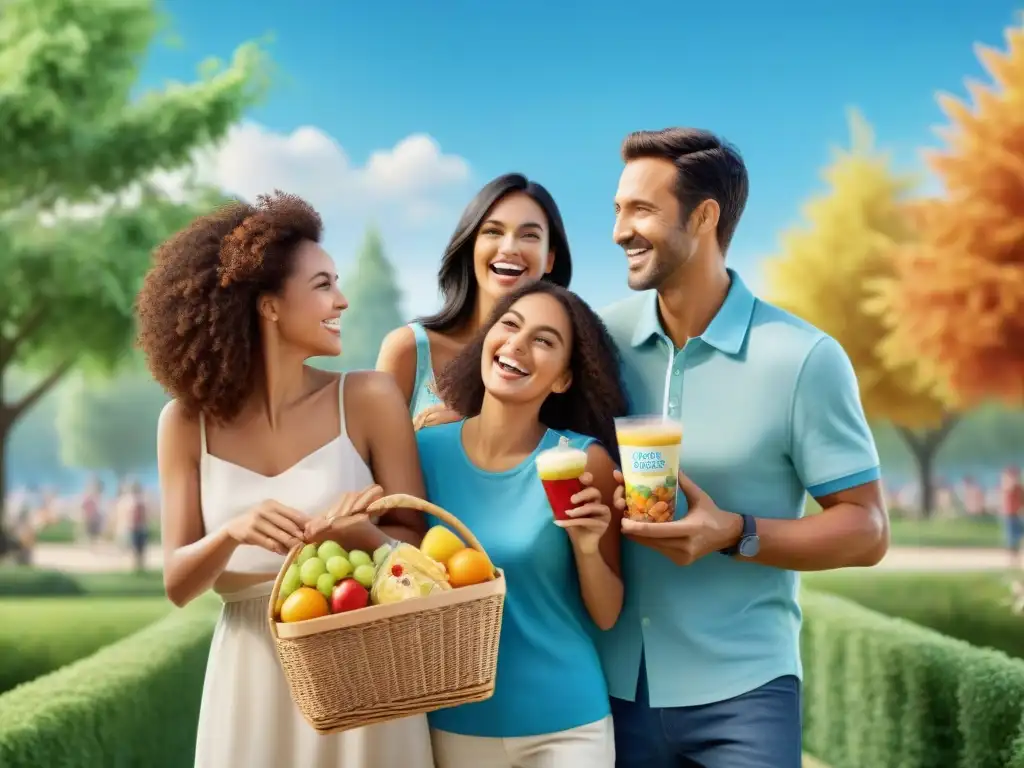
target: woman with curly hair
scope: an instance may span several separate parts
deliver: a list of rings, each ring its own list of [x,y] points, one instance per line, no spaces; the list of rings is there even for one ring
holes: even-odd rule
[[[421,429],[417,435],[428,498],[467,524],[508,580],[495,693],[491,699],[429,714],[437,768],[531,768],[538,766],[613,768],[615,755],[607,688],[592,633],[614,626],[622,605],[618,524],[611,524],[616,445],[613,418],[626,412],[615,349],[601,321],[574,293],[540,280],[524,286],[499,301],[481,333],[438,377],[443,400],[467,419]],[[555,520],[534,466],[538,454],[564,440],[587,453],[587,473],[567,520]]]
[[[525,283],[539,278],[567,288],[572,272],[571,256],[562,217],[552,196],[543,186],[519,174],[505,174],[486,184],[466,207],[442,257],[438,278],[444,306],[436,313],[393,331],[382,342],[376,369],[393,374],[419,427],[437,417],[445,410],[437,393],[434,372],[443,370],[485,323],[496,302]]]
[[[307,358],[340,354],[339,318],[346,306],[330,256],[321,248],[321,217],[301,199],[280,193],[260,198],[255,205],[234,203],[192,222],[160,247],[137,300],[140,343],[155,379],[174,397],[159,417],[158,434],[165,586],[168,597],[180,607],[211,588],[225,601],[211,646],[203,692],[195,758],[197,768],[253,767],[374,768],[392,765],[432,767],[426,719],[421,716],[324,737],[306,724],[292,701],[266,623],[270,589],[289,549],[300,543],[335,538],[348,547],[371,550],[392,536],[418,542],[424,523],[415,513],[401,510],[374,524],[362,510],[382,493],[424,493],[414,437],[403,396],[390,376],[369,371],[340,376],[306,366]]]

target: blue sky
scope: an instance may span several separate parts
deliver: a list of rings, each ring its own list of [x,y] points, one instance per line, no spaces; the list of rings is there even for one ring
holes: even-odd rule
[[[1002,34],[1022,5],[1004,0],[941,4],[919,0],[843,4],[790,0],[770,9],[762,2],[685,3],[671,2],[573,4],[524,0],[511,5],[459,0],[354,3],[337,0],[304,0],[291,6],[259,0],[175,0],[165,6],[180,44],[156,46],[143,69],[143,87],[194,77],[197,62],[210,54],[226,58],[243,41],[273,35],[267,47],[277,67],[277,82],[267,101],[247,115],[248,131],[217,171],[245,193],[262,184],[282,184],[318,204],[329,224],[328,246],[345,267],[368,220],[377,223],[400,274],[409,313],[430,309],[436,302],[431,277],[460,210],[483,181],[506,171],[519,170],[547,185],[563,210],[576,264],[573,288],[598,307],[626,293],[624,257],[611,241],[612,199],[619,172],[618,143],[629,130],[680,124],[711,128],[739,146],[751,173],[751,196],[728,259],[757,287],[759,259],[775,250],[781,230],[797,222],[805,198],[821,189],[820,170],[847,137],[846,109],[855,105],[875,127],[877,140],[903,169],[920,168],[919,148],[938,144],[932,128],[944,121],[934,97],[939,90],[963,95],[965,78],[983,76],[972,46],[977,42],[1003,48]],[[421,157],[363,167],[375,152],[389,153],[408,136],[429,135],[442,155],[433,174],[421,140]],[[412,168],[408,182],[392,177]]]

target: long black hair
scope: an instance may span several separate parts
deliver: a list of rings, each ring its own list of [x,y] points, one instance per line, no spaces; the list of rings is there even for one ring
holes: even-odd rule
[[[563,221],[556,203],[546,188],[518,173],[510,173],[495,178],[483,187],[465,209],[444,252],[438,274],[438,286],[443,298],[443,306],[437,313],[417,319],[424,327],[437,332],[444,332],[458,327],[467,321],[474,309],[478,287],[474,270],[473,253],[477,233],[488,212],[507,195],[519,192],[527,195],[543,209],[548,221],[549,237],[554,260],[551,272],[541,279],[562,287],[569,287],[572,270],[571,255]]]
[[[571,323],[573,339],[568,366],[573,377],[570,386],[564,393],[551,393],[542,404],[539,415],[540,422],[551,429],[572,431],[598,439],[614,459],[618,454],[613,418],[626,415],[628,403],[620,378],[620,363],[617,349],[603,322],[591,308],[573,292],[547,281],[532,281],[503,297],[496,305],[488,321],[438,377],[438,390],[447,405],[467,418],[480,414],[485,393],[481,370],[484,341],[488,332],[516,302],[528,295],[542,293],[553,297],[562,305]]]

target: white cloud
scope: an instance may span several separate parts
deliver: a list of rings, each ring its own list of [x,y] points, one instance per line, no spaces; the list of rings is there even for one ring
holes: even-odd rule
[[[409,135],[390,148],[373,150],[362,164],[354,163],[339,142],[316,126],[301,126],[288,133],[279,133],[252,121],[235,125],[217,145],[198,151],[190,167],[153,173],[147,182],[175,199],[183,200],[194,182],[216,186],[227,194],[248,200],[277,189],[303,197],[321,213],[325,223],[325,246],[345,273],[370,222],[381,232],[387,254],[395,267],[404,298],[404,310],[409,317],[430,312],[440,306],[436,288],[436,273],[442,253],[462,208],[472,195],[470,164],[462,157],[444,152],[436,140],[422,132]],[[131,204],[140,196],[141,184],[88,204],[60,205],[44,218],[48,224],[61,217],[94,217],[116,202]]]
[[[424,134],[411,134],[390,148],[373,151],[362,166],[353,164],[343,147],[318,127],[302,126],[287,134],[278,133],[252,122],[233,126],[222,143],[196,160],[203,180],[248,200],[277,188],[306,198],[327,218],[396,215],[406,224],[416,225],[430,219],[453,193],[462,191],[471,174],[467,161],[457,155],[445,154],[434,139]]]

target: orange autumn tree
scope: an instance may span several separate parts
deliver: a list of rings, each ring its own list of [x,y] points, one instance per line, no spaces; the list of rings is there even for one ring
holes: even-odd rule
[[[945,187],[945,197],[924,202],[916,212],[920,219],[920,240],[898,248],[894,279],[879,284],[879,300],[891,331],[882,352],[890,362],[924,360],[935,367],[961,402],[970,405],[996,398],[1012,406],[1024,406],[1024,26],[1007,30],[1007,50],[1003,53],[978,45],[977,54],[994,82],[990,86],[968,83],[973,107],[944,94],[938,98],[951,125],[941,132],[949,148],[928,154],[927,161]]]
[[[905,442],[917,465],[924,514],[930,513],[933,506],[933,466],[936,453],[956,422],[928,369],[908,360],[889,362],[880,351],[888,333],[884,319],[869,309],[872,282],[893,276],[893,248],[916,238],[916,219],[907,203],[916,180],[893,173],[888,158],[875,150],[871,127],[855,111],[850,118],[852,148],[838,152],[823,174],[828,190],[809,201],[804,208],[804,222],[783,234],[779,253],[763,261],[768,299],[831,335],[843,346],[855,369],[865,410],[871,420],[891,422]]]

